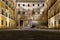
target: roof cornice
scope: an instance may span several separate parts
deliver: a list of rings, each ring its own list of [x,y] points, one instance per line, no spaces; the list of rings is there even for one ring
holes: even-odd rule
[[[16,2],[45,2],[45,0],[16,0]]]

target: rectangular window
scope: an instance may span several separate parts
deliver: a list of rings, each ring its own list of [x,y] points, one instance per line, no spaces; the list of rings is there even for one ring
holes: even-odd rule
[[[18,23],[16,23],[16,26],[18,26]]]
[[[7,6],[8,5],[8,1],[6,1]]]
[[[18,14],[20,14],[20,11],[18,11]]]
[[[10,9],[11,7],[11,5],[9,4]]]
[[[30,6],[28,3],[28,8]]]
[[[25,14],[24,10],[23,13],[24,14]]]
[[[4,15],[4,10],[2,8],[2,15]]]
[[[1,25],[3,25],[3,20],[1,20]]]
[[[60,23],[60,18],[59,20],[59,25]]]
[[[7,14],[6,12],[6,16],[7,18]]]
[[[10,19],[10,14],[9,17]]]
[[[39,7],[39,4],[38,5]]]
[[[6,22],[6,27],[7,25],[7,20]]]
[[[32,12],[33,16],[35,13],[33,10]]]
[[[20,26],[23,26],[23,20],[20,20]]]

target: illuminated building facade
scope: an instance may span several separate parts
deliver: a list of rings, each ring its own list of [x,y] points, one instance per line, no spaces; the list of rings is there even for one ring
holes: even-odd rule
[[[13,0],[0,0],[0,28],[16,28],[16,17],[15,10],[15,6]]]
[[[43,1],[41,0],[0,0],[0,28],[26,28],[28,26],[32,27],[33,25],[35,28],[35,25],[38,29],[41,25],[42,26],[43,23],[45,27],[45,24],[47,24],[47,19],[46,18],[47,16],[45,12],[46,8],[45,9],[46,5],[44,0]],[[16,2],[17,2],[17,3],[16,4]],[[39,27],[37,27],[37,26],[38,26]]]
[[[48,28],[58,28],[56,29],[60,28],[60,0],[47,0],[48,12]]]
[[[35,28],[33,27],[38,28],[45,28],[43,27],[47,26],[47,13],[45,12],[46,8],[45,0],[16,0],[17,2],[16,6],[17,4],[16,11],[18,15],[18,19],[17,17],[18,23],[18,27],[21,28]]]

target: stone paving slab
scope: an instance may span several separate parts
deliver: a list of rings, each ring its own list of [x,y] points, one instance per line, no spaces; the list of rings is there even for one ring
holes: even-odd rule
[[[0,31],[0,40],[59,40],[60,38],[60,32],[56,32],[46,31],[22,31],[16,30],[14,31]]]

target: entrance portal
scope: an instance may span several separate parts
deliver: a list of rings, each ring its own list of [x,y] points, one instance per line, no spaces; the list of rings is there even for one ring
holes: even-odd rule
[[[23,20],[20,20],[20,26],[23,26]]]

